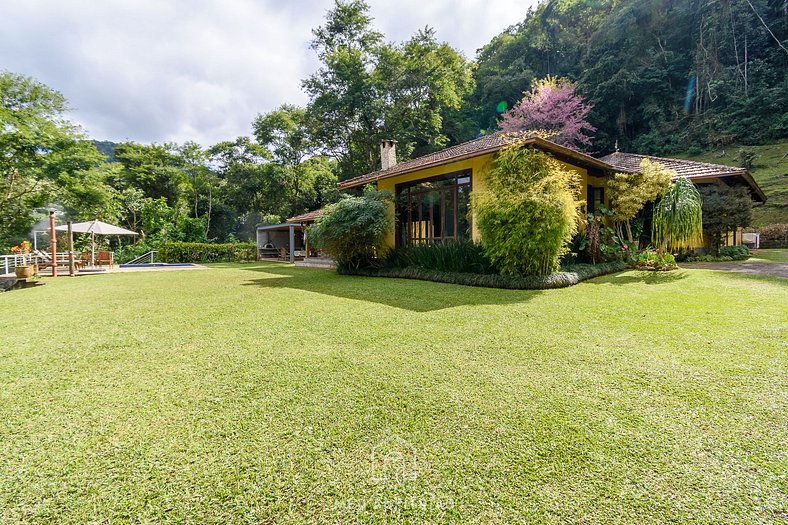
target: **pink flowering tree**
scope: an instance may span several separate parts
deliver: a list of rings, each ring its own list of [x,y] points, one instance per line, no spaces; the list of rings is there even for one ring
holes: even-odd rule
[[[575,149],[591,145],[592,138],[589,134],[597,130],[585,119],[593,107],[583,102],[582,98],[575,93],[575,85],[567,80],[548,76],[545,79],[534,81],[531,91],[524,93],[524,98],[503,114],[499,129],[506,132],[534,131],[545,134],[546,138],[558,144]]]

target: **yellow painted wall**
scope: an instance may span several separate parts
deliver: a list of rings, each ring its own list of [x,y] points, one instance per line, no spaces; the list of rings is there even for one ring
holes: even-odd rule
[[[394,177],[379,180],[376,187],[380,190],[387,190],[396,196],[395,189],[396,185],[470,169],[471,173],[471,185],[472,193],[486,191],[487,186],[486,181],[492,162],[494,153],[471,158],[436,167],[429,168]],[[580,199],[585,201],[587,197],[587,187],[589,183],[595,186],[605,187],[605,179],[600,177],[589,177],[585,169],[577,166],[562,162],[565,168],[575,171],[581,175]],[[472,240],[479,241],[481,236],[476,226],[475,217],[471,217]],[[388,243],[392,248],[395,244],[395,232],[391,231],[388,238]],[[609,192],[605,191],[605,204],[609,207],[608,196]],[[390,207],[391,217],[395,216],[393,203]]]

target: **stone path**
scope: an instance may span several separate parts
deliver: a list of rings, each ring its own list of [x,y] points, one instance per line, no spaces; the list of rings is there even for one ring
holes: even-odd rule
[[[740,262],[712,263],[680,263],[678,267],[689,269],[700,269],[724,271],[779,277],[788,279],[788,263],[770,262],[753,262],[744,261]]]

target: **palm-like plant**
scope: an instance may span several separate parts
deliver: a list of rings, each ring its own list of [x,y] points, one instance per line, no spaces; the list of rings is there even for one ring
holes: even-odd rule
[[[702,242],[702,204],[700,195],[694,184],[688,178],[682,177],[677,180],[654,207],[652,226],[652,240],[655,244],[663,249],[676,249],[692,247]]]

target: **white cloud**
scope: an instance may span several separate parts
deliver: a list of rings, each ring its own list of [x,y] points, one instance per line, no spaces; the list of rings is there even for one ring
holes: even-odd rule
[[[318,62],[308,47],[312,28],[320,24],[334,2],[326,0],[280,2],[273,0],[226,0],[219,2],[204,0],[110,0],[99,2],[88,0],[30,0],[4,4],[4,29],[0,36],[0,67],[30,75],[64,93],[73,108],[72,118],[84,125],[93,138],[115,140],[130,139],[145,142],[194,140],[207,145],[248,133],[255,114],[268,111],[283,103],[305,104],[306,98],[300,88],[300,80],[316,69]],[[477,49],[506,27],[523,19],[528,6],[536,0],[518,1],[448,0],[444,1],[404,0],[393,2],[380,0],[370,2],[376,27],[390,40],[401,41],[428,24],[436,29],[439,37],[473,57]]]

